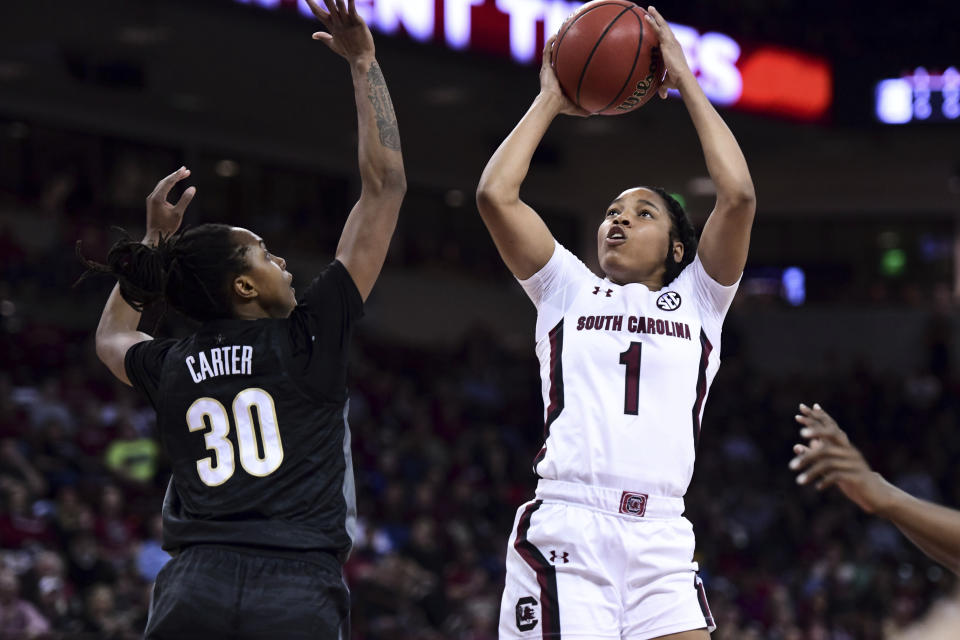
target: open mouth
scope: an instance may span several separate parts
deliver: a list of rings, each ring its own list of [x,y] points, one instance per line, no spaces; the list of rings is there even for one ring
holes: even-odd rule
[[[621,244],[626,241],[626,236],[623,230],[619,226],[615,226],[610,229],[607,234],[606,239],[607,243],[612,245]]]

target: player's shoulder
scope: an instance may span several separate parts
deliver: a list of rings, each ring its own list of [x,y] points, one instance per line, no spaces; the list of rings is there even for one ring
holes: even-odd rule
[[[546,265],[539,272],[545,274],[551,271],[558,274],[562,274],[566,280],[600,282],[604,280],[603,276],[598,275],[592,270],[576,255],[558,241],[556,241],[554,252]]]
[[[125,362],[148,362],[155,363],[162,362],[170,351],[176,348],[178,344],[183,342],[183,338],[163,337],[142,340],[130,346],[125,355]]]
[[[676,288],[694,288],[699,283],[712,280],[705,270],[698,255],[695,255],[692,261],[685,265],[680,272],[665,288],[673,287]]]
[[[696,260],[686,265],[676,277],[661,288],[650,292],[651,297],[655,298],[657,307],[665,311],[675,311],[682,305],[689,306],[697,306],[702,302],[701,288],[697,282],[706,275]]]

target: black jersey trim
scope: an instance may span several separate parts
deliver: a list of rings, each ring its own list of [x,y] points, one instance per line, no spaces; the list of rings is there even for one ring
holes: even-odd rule
[[[548,396],[549,402],[546,411],[546,417],[544,427],[544,445],[535,459],[533,465],[534,473],[539,476],[536,470],[537,465],[542,461],[546,454],[546,441],[549,437],[551,424],[559,417],[564,408],[564,391],[562,361],[563,337],[563,331],[564,319],[561,318],[557,325],[549,332],[550,354],[550,363],[549,368],[550,382]]]
[[[694,578],[695,588],[697,592],[698,600],[702,614],[709,633],[716,629],[716,623],[713,615],[710,609],[707,599],[704,586],[702,581],[698,574],[694,574]]]
[[[514,547],[521,557],[535,572],[540,589],[541,617],[541,637],[553,640],[561,640],[561,635],[559,608],[559,603],[555,568],[536,547],[527,538],[532,516],[543,504],[543,500],[537,500],[527,506],[519,519]]]
[[[713,347],[706,335],[705,331],[701,328],[700,337],[701,353],[696,391],[696,399],[692,411],[692,416],[693,436],[695,448],[697,447],[701,429],[701,420],[700,418],[703,405],[707,392],[707,385],[706,372]]]

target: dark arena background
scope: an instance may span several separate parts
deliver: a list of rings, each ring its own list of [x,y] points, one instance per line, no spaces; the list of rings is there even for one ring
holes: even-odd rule
[[[835,416],[877,471],[915,496],[960,507],[960,327],[955,314],[960,296],[960,57],[957,3],[690,1],[657,6],[671,22],[699,79],[741,142],[756,185],[758,208],[747,269],[724,329],[723,362],[709,397],[686,513],[697,533],[697,559],[719,627],[714,639],[826,640],[960,637],[957,622],[941,632],[909,630],[958,613],[954,574],[925,557],[889,522],[865,515],[839,494],[798,487],[787,465],[799,431],[793,419],[798,402],[819,402]],[[30,0],[0,8],[0,638],[134,638],[143,632],[153,579],[168,557],[159,547],[159,513],[170,470],[155,440],[154,413],[141,396],[115,381],[94,353],[93,334],[111,282],[94,278],[72,287],[83,270],[73,249],[102,260],[118,226],[142,234],[145,197],[159,178],[186,164],[198,189],[186,223],[221,221],[257,230],[303,283],[332,256],[342,224],[359,191],[354,103],[347,66],[309,35],[319,28],[295,0]],[[580,3],[560,0],[356,0],[372,29],[400,122],[409,187],[384,273],[368,302],[350,364],[350,410],[360,527],[345,573],[351,592],[355,640],[495,639],[507,539],[517,507],[533,495],[532,461],[542,443],[543,411],[533,340],[534,309],[503,265],[475,209],[474,194],[483,165],[537,93],[537,63],[544,40]],[[679,196],[699,227],[712,207],[714,192],[682,101],[673,97],[621,117],[559,118],[536,154],[524,192],[563,244],[595,261],[595,232],[611,196],[634,184],[660,184]],[[142,326],[170,336],[191,330],[188,321],[158,308],[146,313]]]

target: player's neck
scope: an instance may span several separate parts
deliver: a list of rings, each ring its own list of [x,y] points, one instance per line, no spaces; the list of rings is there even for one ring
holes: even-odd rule
[[[637,283],[642,284],[651,291],[655,291],[659,290],[665,286],[663,275],[663,271],[659,269],[658,273],[645,275],[627,274],[615,274],[609,273],[605,274],[608,280],[614,283],[622,286],[624,285]]]
[[[243,320],[255,320],[274,317],[268,310],[264,308],[258,303],[254,301],[245,302],[245,303],[234,305],[234,317]]]

